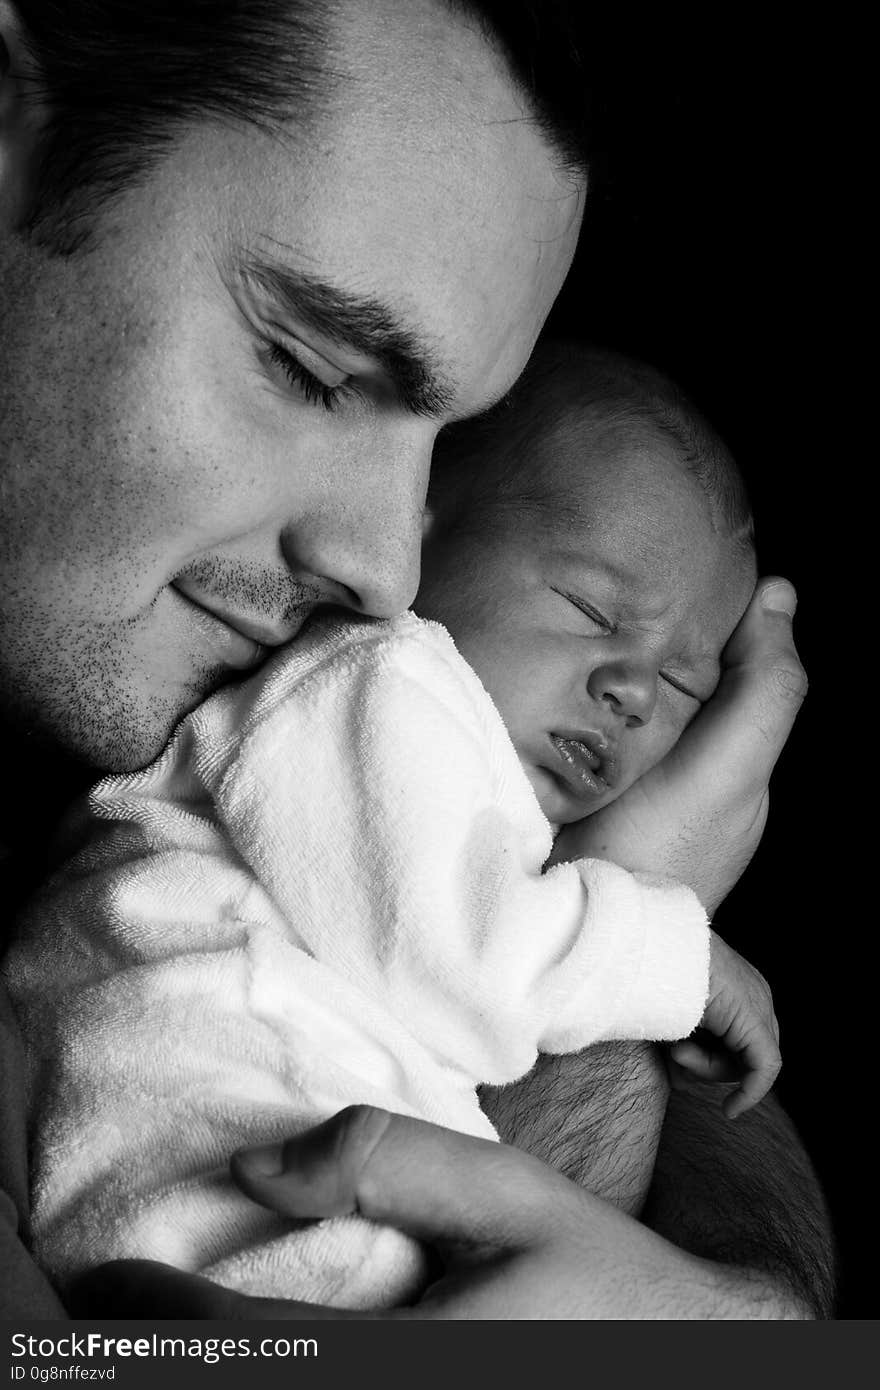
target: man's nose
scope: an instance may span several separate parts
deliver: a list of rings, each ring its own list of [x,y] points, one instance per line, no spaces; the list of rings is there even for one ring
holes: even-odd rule
[[[368,457],[360,457],[353,477],[327,479],[327,494],[320,505],[294,523],[282,537],[282,546],[292,568],[307,571],[334,584],[341,602],[374,617],[392,617],[404,611],[413,602],[419,583],[423,517],[433,438],[414,440],[406,450],[399,448],[377,468]]]
[[[655,708],[657,696],[658,672],[656,666],[649,661],[622,657],[596,666],[588,679],[587,688],[593,699],[605,704],[616,715],[622,718],[629,727],[637,727],[649,723]]]

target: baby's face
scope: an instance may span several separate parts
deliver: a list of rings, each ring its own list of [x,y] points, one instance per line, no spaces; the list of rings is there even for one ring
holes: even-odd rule
[[[756,578],[753,557],[714,531],[708,505],[696,481],[676,461],[651,452],[616,457],[590,470],[588,495],[579,502],[580,515],[497,507],[476,534],[428,536],[423,555],[423,580],[415,607],[418,614],[444,624],[494,700],[547,818],[559,824],[581,819],[617,797],[668,752],[718,684],[721,651],[748,603]]]

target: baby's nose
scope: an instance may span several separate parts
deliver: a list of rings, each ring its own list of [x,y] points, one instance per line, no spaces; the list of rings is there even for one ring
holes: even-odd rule
[[[621,661],[607,663],[595,669],[588,680],[588,690],[593,698],[603,703],[618,717],[623,719],[629,727],[639,727],[649,722],[654,712],[657,696],[657,672],[649,662],[641,663]]]

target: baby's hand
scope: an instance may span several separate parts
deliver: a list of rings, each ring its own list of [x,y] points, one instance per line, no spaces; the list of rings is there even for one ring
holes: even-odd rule
[[[761,974],[712,931],[710,948],[709,999],[700,1025],[724,1043],[724,1052],[709,1050],[693,1037],[675,1044],[669,1051],[675,1062],[705,1081],[730,1081],[742,1078],[739,1087],[725,1098],[722,1109],[728,1118],[734,1118],[761,1100],[771,1088],[781,1068],[779,1032],[770,989]]]

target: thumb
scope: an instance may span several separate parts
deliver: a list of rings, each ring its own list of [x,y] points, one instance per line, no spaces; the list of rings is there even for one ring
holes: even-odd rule
[[[368,1106],[351,1106],[314,1129],[284,1143],[238,1152],[231,1161],[234,1182],[252,1199],[283,1215],[305,1219],[355,1213],[388,1224],[438,1248],[454,1246],[516,1248],[546,1235],[548,1227],[566,1208],[570,1184],[552,1169],[516,1149]]]
[[[741,790],[765,788],[776,761],[788,737],[807,690],[807,680],[793,641],[792,620],[797,604],[795,590],[786,579],[769,576],[759,581],[746,612],[729,640],[722,657],[722,677],[716,693],[673,752],[683,759],[709,758],[718,782]]]

